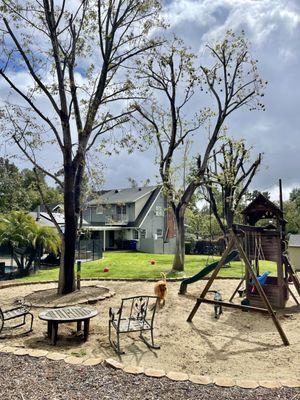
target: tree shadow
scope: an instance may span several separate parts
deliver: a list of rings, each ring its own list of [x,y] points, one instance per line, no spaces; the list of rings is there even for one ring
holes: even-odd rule
[[[191,322],[189,324],[193,331],[201,337],[205,342],[210,350],[207,355],[214,359],[225,360],[232,356],[236,356],[242,354],[254,354],[271,350],[277,349],[282,347],[282,344],[272,344],[260,341],[255,340],[251,340],[244,337],[242,332],[238,332],[237,334],[231,336],[227,335],[221,336],[230,340],[224,342],[220,349],[214,343],[214,336],[198,328]],[[252,345],[254,344],[257,347],[235,350],[230,350],[231,346],[237,341],[238,341]]]

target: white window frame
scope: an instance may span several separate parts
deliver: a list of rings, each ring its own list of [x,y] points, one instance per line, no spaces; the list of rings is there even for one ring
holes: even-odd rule
[[[116,205],[116,214],[119,215],[126,215],[127,213],[126,205]]]
[[[96,210],[96,214],[98,215],[102,215],[103,213],[103,205],[97,205]]]
[[[136,228],[135,230],[134,228],[132,236],[133,238],[133,240],[139,240],[139,232]]]
[[[141,229],[140,232],[140,238],[142,239],[146,238],[147,234],[147,230],[145,229]]]
[[[163,236],[163,229],[159,228],[156,230],[156,234],[158,238],[162,238]],[[161,233],[159,233],[160,230]]]
[[[96,206],[92,205],[94,206],[90,206],[89,209],[89,217],[91,223],[93,220],[93,214],[97,213],[96,212]]]
[[[156,205],[155,210],[155,215],[161,217],[165,216],[164,215],[164,207],[160,205]]]

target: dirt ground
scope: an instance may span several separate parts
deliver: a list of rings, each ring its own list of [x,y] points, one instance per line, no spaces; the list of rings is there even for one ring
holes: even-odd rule
[[[25,296],[25,302],[28,302],[36,307],[63,307],[87,303],[92,304],[97,301],[104,300],[109,293],[113,294],[108,288],[100,286],[83,286],[80,291],[77,290],[64,296],[58,295],[57,288],[39,290],[29,294],[30,295]]]
[[[300,378],[300,306],[296,307],[291,299],[288,303],[288,307],[278,316],[291,345],[285,348],[270,317],[257,313],[244,312],[234,309],[224,309],[224,313],[218,321],[214,317],[213,306],[202,304],[191,324],[185,321],[195,302],[194,296],[199,294],[205,283],[200,281],[188,288],[189,296],[178,296],[179,283],[169,283],[166,306],[158,312],[155,322],[155,336],[157,344],[161,346],[160,350],[149,350],[136,334],[122,335],[121,346],[126,353],[119,358],[110,347],[108,339],[108,308],[119,306],[121,298],[141,294],[153,294],[153,283],[141,282],[113,282],[93,281],[82,284],[91,285],[96,284],[108,287],[117,293],[114,297],[102,301],[91,307],[96,307],[99,313],[92,321],[89,340],[84,344],[75,334],[75,324],[59,326],[59,341],[54,348],[45,336],[46,323],[38,319],[38,314],[43,309],[32,309],[35,316],[33,333],[22,335],[20,330],[11,331],[11,335],[1,334],[0,344],[12,346],[35,348],[65,353],[86,359],[90,357],[111,358],[119,359],[126,365],[135,365],[150,368],[187,372],[193,374],[260,380]],[[21,286],[16,288],[0,289],[0,303],[3,307],[17,297],[24,296],[36,290],[54,288],[55,284]],[[236,286],[238,280],[216,280],[212,288],[222,291],[223,299],[228,299]]]

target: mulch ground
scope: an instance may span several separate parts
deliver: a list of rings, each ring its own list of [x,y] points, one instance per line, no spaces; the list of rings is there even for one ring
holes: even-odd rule
[[[140,399],[145,400],[153,399],[158,400],[170,399],[175,400],[206,400],[210,399],[219,400],[273,400],[277,399],[284,400],[300,400],[300,389],[281,388],[272,390],[261,388],[253,390],[248,390],[237,388],[222,388],[212,385],[204,386],[192,384],[191,382],[175,382],[165,378],[149,378],[142,375],[132,375],[101,365],[93,367],[67,365],[63,361],[57,362],[44,359],[36,359],[26,356],[17,356],[0,353],[0,399],[11,400],[56,400],[60,399],[69,400],[90,400],[95,399],[108,400],[136,400]]]

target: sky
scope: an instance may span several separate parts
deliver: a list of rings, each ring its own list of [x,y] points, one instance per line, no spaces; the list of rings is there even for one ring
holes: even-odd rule
[[[300,136],[299,132],[300,122],[300,82],[299,78],[300,64],[300,0],[165,0],[163,8],[163,12],[172,32],[183,39],[200,58],[200,62],[205,64],[204,44],[213,42],[222,38],[227,30],[231,29],[238,33],[243,29],[251,43],[252,55],[260,61],[258,65],[260,74],[268,83],[264,99],[266,111],[249,112],[241,110],[233,114],[226,122],[229,134],[235,138],[245,138],[248,145],[253,147],[253,154],[263,152],[263,163],[252,185],[254,189],[270,191],[274,200],[278,198],[277,180],[282,177],[285,199],[292,187],[300,187]],[[149,177],[151,184],[156,184],[158,169],[154,162],[154,150],[150,149],[142,153],[135,152],[129,156],[125,150],[104,160],[105,166],[105,188],[129,187],[128,177],[133,178],[141,184]],[[0,80],[0,96],[5,96],[6,89]],[[21,71],[18,76],[19,82],[26,81],[26,76]],[[49,154],[44,153],[44,161],[48,162]],[[5,154],[9,154],[9,149],[4,148]],[[21,167],[26,165],[18,162]]]
[[[259,61],[259,71],[262,77],[269,82],[265,92],[264,103],[266,107],[266,112],[237,111],[227,122],[228,131],[234,138],[245,138],[248,144],[253,146],[253,154],[263,152],[263,161],[260,171],[254,180],[252,186],[260,190],[269,190],[274,199],[278,199],[278,179],[282,177],[285,199],[292,187],[300,186],[300,159],[299,155],[300,145],[300,81],[299,77],[300,65],[300,1],[268,0],[176,0],[165,2],[165,15],[171,29],[187,43],[200,57],[204,43],[213,43],[216,39],[221,38],[228,29],[232,29],[237,32],[244,30],[252,45],[252,53]],[[149,176],[155,183],[156,168],[153,164],[153,152],[148,152],[129,156],[124,152],[114,160],[110,160],[106,174],[107,185],[117,186],[126,184],[126,178],[131,176],[142,182]]]

